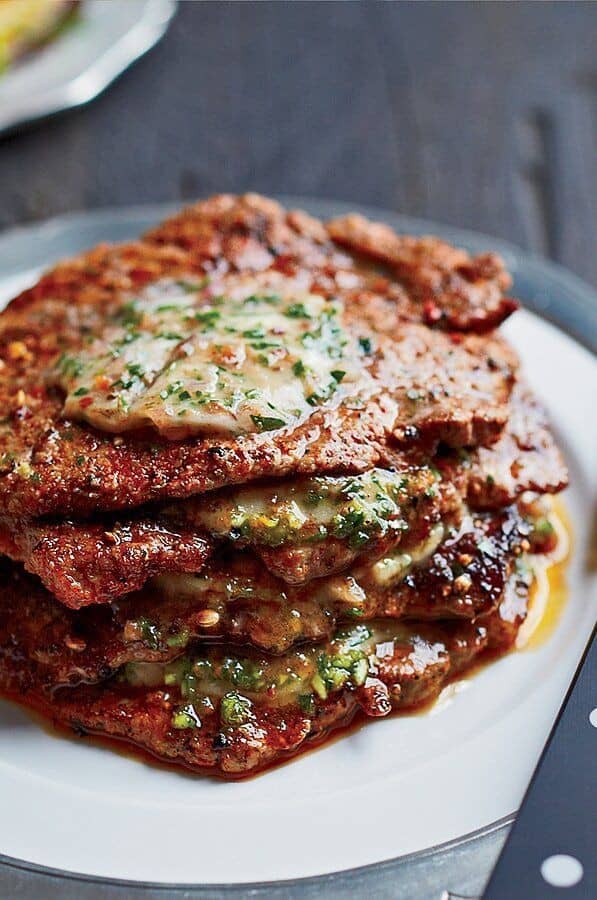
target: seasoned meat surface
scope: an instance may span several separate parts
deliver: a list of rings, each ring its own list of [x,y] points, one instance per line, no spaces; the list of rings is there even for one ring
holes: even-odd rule
[[[359,477],[299,479],[258,485],[246,490],[217,492],[192,500],[180,502],[148,517],[139,516],[124,522],[105,516],[102,522],[55,523],[39,521],[6,524],[0,531],[0,551],[22,562],[66,605],[76,609],[91,603],[108,602],[141,587],[148,578],[168,572],[199,572],[217,540],[227,539],[237,546],[254,546],[272,572],[291,582],[305,582],[347,566],[360,555],[379,556],[395,547],[406,535],[412,542],[439,518],[455,518],[461,502],[453,483],[437,484],[437,475],[428,467],[410,468],[397,471],[375,470]]]
[[[421,331],[404,336],[397,349],[404,354],[405,366],[412,366],[412,378],[395,353],[389,357],[397,381],[403,375],[403,386],[366,401],[361,409],[338,408],[317,412],[295,431],[247,436],[236,440],[209,438],[174,443],[153,437],[135,438],[110,437],[60,418],[60,401],[55,397],[33,398],[33,384],[13,394],[10,421],[0,432],[0,441],[4,446],[4,473],[0,480],[0,502],[8,515],[72,513],[82,514],[91,510],[132,506],[160,498],[185,496],[225,485],[263,477],[343,471],[364,471],[379,463],[387,443],[395,436],[406,451],[424,435],[427,441],[443,440],[458,446],[497,437],[507,418],[507,400],[510,389],[512,366],[509,358],[494,372],[493,362],[483,358],[486,346],[470,344],[479,338],[467,338],[467,343],[452,348],[448,337]],[[436,357],[428,342],[444,343]],[[496,340],[495,355],[504,357],[505,349]],[[446,356],[453,367],[438,368]],[[463,390],[454,389],[461,377]]]
[[[211,551],[213,538],[255,547],[270,572],[291,583],[306,582],[350,566],[359,555],[380,556],[404,540],[403,525],[416,535],[417,528],[430,521],[457,520],[463,499],[474,509],[497,509],[514,501],[526,491],[553,494],[567,485],[567,469],[545,421],[545,413],[524,384],[516,385],[512,397],[512,414],[501,438],[490,448],[476,448],[463,460],[449,455],[433,460],[442,477],[434,496],[429,496],[429,467],[398,469],[397,483],[407,477],[406,492],[422,502],[397,509],[395,522],[386,519],[385,530],[374,529],[380,517],[370,512],[368,525],[354,515],[354,504],[342,508],[334,503],[329,515],[344,511],[344,522],[328,530],[323,540],[313,543],[314,529],[321,527],[322,500],[317,507],[305,501],[309,494],[336,492],[339,485],[366,484],[371,495],[371,473],[350,478],[289,479],[214,493],[172,504],[157,515],[126,521],[105,519],[104,524],[71,522],[65,524],[13,522],[0,527],[0,551],[25,563],[61,601],[74,608],[90,603],[107,602],[141,587],[147,578],[167,572],[198,572]],[[355,528],[347,528],[352,511]],[[335,536],[344,533],[342,541]]]
[[[419,315],[421,311],[427,324],[456,330],[484,332],[495,328],[518,307],[517,302],[503,294],[511,286],[511,280],[500,258],[494,254],[486,254],[473,258],[466,253],[433,237],[417,238],[397,234],[387,225],[371,222],[362,216],[354,214],[328,222],[327,230],[332,239],[351,252],[356,252],[385,263],[406,289]]]
[[[519,383],[513,391],[509,424],[489,451],[481,447],[477,448],[471,458],[468,492],[469,502],[477,508],[496,508],[510,503],[523,491],[530,490],[540,494],[557,493],[567,486],[568,474],[565,462],[549,428],[545,411],[524,383]]]
[[[189,252],[193,261],[207,267],[293,270],[302,265],[316,271],[323,280],[339,271],[343,288],[365,289],[376,297],[389,297],[403,320],[421,321],[433,325],[441,324],[455,330],[485,331],[498,326],[516,307],[516,302],[503,296],[512,283],[500,258],[492,253],[472,258],[465,252],[432,237],[418,238],[398,235],[388,227],[354,215],[335,220],[325,225],[303,212],[284,213],[276,202],[252,194],[241,198],[222,195],[199,203],[182,211],[146,235],[146,240],[167,246],[175,245]],[[376,261],[387,265],[376,270],[371,263]]]
[[[453,483],[439,483],[436,471],[428,465],[391,470],[373,469],[359,476],[298,478],[248,486],[205,495],[175,504],[166,511],[174,518],[241,547],[250,546],[260,555],[270,572],[290,583],[301,584],[346,568],[358,558],[375,559],[390,551],[405,540],[416,540],[434,521],[454,519],[460,512],[460,497]]]
[[[0,552],[24,562],[28,570],[39,577],[48,590],[68,606],[75,609],[91,604],[108,602],[141,587],[152,576],[169,572],[199,572],[213,551],[214,543],[208,536],[196,530],[175,527],[168,521],[136,519],[128,522],[80,523],[67,522],[49,525],[33,522],[12,530],[0,527]]]

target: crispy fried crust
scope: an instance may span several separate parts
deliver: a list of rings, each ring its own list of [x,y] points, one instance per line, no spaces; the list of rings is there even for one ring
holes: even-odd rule
[[[138,519],[123,524],[118,522],[92,523],[67,523],[49,525],[30,523],[12,530],[0,529],[0,551],[25,563],[27,569],[39,577],[47,589],[69,607],[76,609],[95,603],[105,603],[138,589],[151,577],[169,572],[199,572],[213,551],[214,543],[209,537],[190,529],[178,528],[169,522]]]
[[[518,384],[512,395],[511,414],[507,428],[490,450],[480,447],[473,454],[468,487],[469,502],[477,509],[497,508],[511,502],[523,491],[530,490],[541,494],[558,492],[564,489],[569,481],[566,465],[550,431],[545,410],[524,384]]]
[[[143,692],[136,704],[134,695],[104,689],[94,697],[94,688],[75,688],[79,696],[71,697],[67,689],[54,699],[54,709],[60,721],[70,724],[75,720],[78,726],[96,733],[116,735],[141,746],[160,758],[174,760],[192,769],[209,769],[225,777],[242,776],[298,752],[312,741],[323,738],[332,730],[348,723],[359,710],[371,717],[385,716],[393,710],[408,709],[430,701],[436,697],[447,680],[470,666],[488,644],[487,629],[467,623],[460,626],[423,627],[414,629],[412,641],[396,643],[393,653],[381,661],[376,675],[354,692],[345,691],[316,702],[314,712],[308,715],[294,705],[278,708],[256,707],[253,721],[237,727],[222,727],[217,703],[212,714],[205,717],[200,730],[186,733],[172,729],[171,719],[177,698],[165,699],[163,691]]]
[[[497,512],[467,517],[457,530],[442,543],[426,565],[414,569],[395,590],[388,592],[376,614],[392,617],[403,615],[424,619],[438,619],[456,617],[475,619],[493,613],[502,601],[505,589],[520,555],[530,549],[529,535],[533,527],[521,517],[515,506]]]
[[[386,356],[383,375],[392,373],[396,383],[392,395],[384,391],[358,409],[341,408],[318,411],[295,431],[247,436],[236,440],[207,438],[175,443],[152,436],[127,437],[109,436],[72,422],[60,420],[60,400],[54,395],[33,396],[36,389],[31,383],[11,397],[8,420],[0,432],[0,504],[7,516],[62,514],[82,515],[92,510],[130,507],[169,497],[176,498],[258,478],[302,474],[364,471],[378,464],[395,438],[407,453],[424,439],[428,444],[438,440],[457,446],[496,439],[508,417],[507,401],[513,378],[513,360],[503,344],[494,339],[494,356],[484,357],[487,347],[472,335],[461,345],[453,345],[448,337],[413,326],[417,330],[403,334],[395,352]]]
[[[221,195],[187,208],[147,234],[144,239],[163,245],[175,245],[189,252],[193,261],[207,267],[260,270],[274,267],[286,272],[302,265],[320,272],[323,280],[336,270],[370,274],[371,278],[358,288],[369,287],[376,298],[389,296],[403,320],[422,321],[429,325],[441,325],[456,330],[484,332],[498,326],[518,305],[502,295],[512,283],[500,258],[492,253],[473,258],[466,253],[432,237],[418,238],[398,235],[387,226],[372,222],[359,215],[350,215],[324,225],[304,212],[294,211],[287,213],[275,202],[253,194],[240,197]],[[390,271],[372,269],[371,260],[387,264]],[[344,276],[342,285],[346,290],[354,286],[354,280]],[[340,252],[338,245],[349,252]]]
[[[511,280],[500,258],[494,254],[486,254],[472,258],[463,251],[432,237],[416,238],[397,234],[387,225],[371,222],[357,213],[329,222],[326,229],[333,240],[350,251],[360,253],[387,264],[393,273],[406,288],[418,311],[422,309],[424,320],[428,325],[445,327],[453,330],[484,332],[499,326],[518,306],[517,302],[503,295],[511,285]]]
[[[183,210],[147,233],[144,238],[146,242],[162,246],[176,246],[188,253],[190,259],[208,271],[262,271],[272,267],[286,272],[299,266],[322,272],[353,268],[351,257],[334,245],[321,222],[301,211],[287,212],[275,201],[255,194],[248,194],[241,197],[230,195],[217,195]]]
[[[158,498],[182,496],[252,479],[304,472],[361,471],[377,464],[388,446],[398,439],[406,452],[422,443],[431,446],[439,440],[454,446],[483,444],[496,440],[507,419],[509,397],[518,364],[515,355],[499,337],[442,333],[429,327],[420,301],[400,284],[364,270],[327,238],[324,227],[303,214],[286,213],[276,204],[251,195],[245,198],[218,197],[187,211],[149,234],[146,241],[115,247],[101,246],[77,259],[62,264],[13,301],[0,317],[0,392],[7,412],[0,430],[0,506],[5,516],[20,517],[53,514],[83,515],[91,511],[133,507]],[[79,348],[135,290],[162,277],[196,276],[207,271],[225,284],[226,273],[269,268],[292,274],[306,270],[315,291],[344,296],[348,321],[374,337],[370,365],[378,392],[361,408],[320,409],[296,429],[229,440],[210,438],[173,442],[149,433],[119,437],[62,419],[62,395],[46,382],[46,374],[61,353]],[[495,291],[504,278],[496,274]]]

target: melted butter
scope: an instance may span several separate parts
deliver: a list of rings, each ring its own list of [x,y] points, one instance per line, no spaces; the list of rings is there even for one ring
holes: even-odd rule
[[[572,535],[571,525],[565,509],[560,500],[555,500],[555,513],[550,517],[560,536],[557,548],[548,564],[546,576],[549,591],[540,617],[527,643],[530,648],[540,645],[553,634],[567,599],[566,568]],[[486,659],[478,661],[469,669],[466,678],[459,676],[445,686],[436,701],[425,701],[417,706],[395,711],[394,716],[436,715],[444,711],[457,701],[458,696],[467,690],[476,671],[488,664]],[[196,778],[196,773],[189,774],[184,771],[184,764],[175,764],[123,739],[90,733],[87,739],[99,746],[104,746],[127,757],[137,759],[161,769],[168,768],[179,777]],[[337,728],[331,736],[324,730],[314,739],[300,746],[300,755],[327,747],[357,731],[370,722],[360,710],[352,709],[342,727]],[[25,708],[44,730],[51,734],[79,741],[79,737],[73,738],[71,730],[59,724],[51,724],[52,716],[51,708],[40,702],[33,702],[29,694],[16,696],[4,691],[3,696]],[[405,640],[406,634],[399,636],[395,629],[393,637],[379,633],[366,640],[366,649],[371,651],[374,642],[377,655],[385,655],[388,640]],[[260,777],[272,769],[289,763],[293,756],[284,756],[256,773],[251,771],[239,774],[238,780]],[[153,672],[149,680],[153,682],[163,679],[165,667],[161,666],[161,672]],[[213,772],[216,778],[223,777],[221,772]]]
[[[151,425],[168,438],[178,439],[192,434],[221,432],[235,434],[278,430],[307,418],[318,406],[338,403],[351,393],[365,394],[371,379],[363,365],[358,342],[344,329],[342,302],[308,292],[302,283],[271,272],[266,278],[239,276],[226,281],[219,296],[207,284],[164,280],[149,285],[120,308],[113,320],[78,356],[62,356],[54,377],[66,392],[64,412],[69,418],[82,419],[101,429],[117,433]]]
[[[567,591],[565,574],[572,532],[569,520],[561,501],[556,501],[556,513],[550,517],[560,536],[560,540],[546,571],[549,594],[538,622],[527,644],[531,648],[540,645],[553,634],[567,599]],[[467,690],[475,673],[491,661],[490,657],[478,661],[469,669],[465,678],[459,676],[446,685],[435,701],[426,701],[416,706],[395,711],[394,716],[436,715],[444,711],[457,701],[459,695]],[[131,745],[124,739],[88,733],[87,740],[128,757],[137,759],[161,769],[168,768],[179,777],[196,778],[196,773],[186,774],[183,763],[174,764],[136,745]],[[16,696],[4,691],[3,696],[28,710],[29,714],[50,734],[68,738],[79,741],[66,726],[51,724],[52,709],[40,701],[34,702],[29,694]],[[371,721],[361,712],[353,708],[342,726],[337,728],[330,737],[324,730],[316,739],[300,746],[300,754],[325,748],[355,732]],[[407,631],[394,628],[392,634],[387,630],[373,634],[363,642],[363,650],[367,653],[374,649],[377,656],[381,657],[390,652],[389,641],[409,639]],[[250,771],[239,775],[237,780],[259,777],[272,769],[286,764],[293,758],[284,756],[256,773]],[[159,671],[155,670],[147,677],[153,684],[164,679],[165,666],[161,666]],[[221,777],[222,773],[214,772],[216,778]]]
[[[322,540],[329,537],[347,541],[351,546],[363,547],[371,538],[407,528],[401,511],[413,497],[434,489],[435,477],[429,467],[399,472],[375,469],[358,476],[304,478],[272,485],[249,486],[176,504],[165,511],[167,515],[180,516],[216,536],[252,544],[272,546]]]
[[[410,651],[409,658],[414,669],[424,670],[426,664],[437,656],[438,646],[420,637],[415,629],[402,623],[381,622],[357,625],[339,630],[329,643],[295,650],[276,658],[252,653],[242,656],[216,648],[198,656],[191,653],[167,664],[135,662],[126,664],[124,676],[132,687],[178,686],[184,699],[193,701],[206,697],[219,699],[231,691],[237,690],[253,702],[267,702],[267,706],[284,706],[312,693],[324,700],[331,694],[347,687],[361,686],[371,674],[375,676],[379,660],[394,656],[398,646],[407,645]]]
[[[176,573],[161,575],[152,580],[155,588],[167,598],[187,597],[191,603],[201,602],[208,594],[217,604],[224,606],[239,601],[252,600],[256,603],[275,604],[277,616],[284,604],[290,609],[303,610],[302,616],[318,618],[348,612],[359,616],[366,607],[368,594],[372,584],[378,587],[375,578],[375,562],[370,562],[345,573],[318,579],[315,585],[310,583],[305,586],[293,586],[267,578],[256,582],[253,576],[246,577],[207,570],[196,575]],[[394,571],[392,581],[383,586],[384,591],[395,587],[415,565],[425,564],[441,541],[442,526],[434,526],[430,535],[409,550],[408,565],[402,567],[400,575]]]
[[[395,586],[402,581],[414,566],[426,562],[433,554],[442,542],[445,531],[444,527],[440,522],[432,527],[428,536],[421,543],[410,549],[408,553],[397,552],[384,557],[373,564],[359,570],[359,576],[372,581],[378,586],[387,589]]]

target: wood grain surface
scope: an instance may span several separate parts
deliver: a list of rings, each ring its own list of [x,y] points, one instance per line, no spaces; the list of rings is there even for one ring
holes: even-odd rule
[[[222,190],[311,195],[384,206],[394,210],[504,237],[563,264],[597,285],[597,152],[597,3],[541,3],[375,3],[207,3],[186,1],[181,6],[163,42],[125,73],[109,91],[89,106],[40,123],[0,140],[0,229],[72,210],[158,201],[183,201]]]

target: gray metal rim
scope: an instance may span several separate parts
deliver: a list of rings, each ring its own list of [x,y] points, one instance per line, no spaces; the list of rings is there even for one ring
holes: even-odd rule
[[[157,898],[169,895],[200,898],[261,897],[273,898],[352,897],[372,893],[374,897],[396,900],[439,899],[445,889],[466,897],[481,891],[504,842],[515,813],[453,841],[398,858],[363,867],[303,879],[245,884],[188,885],[116,880],[55,869],[0,855],[0,895],[27,898],[91,898],[139,896]],[[325,219],[357,209],[370,218],[390,224],[399,231],[414,234],[431,233],[475,252],[497,251],[502,254],[515,280],[514,294],[532,311],[551,321],[589,350],[597,350],[597,292],[561,266],[525,253],[510,243],[484,235],[357,204],[287,196],[279,198],[284,204],[303,208]],[[171,205],[153,205],[68,214],[38,225],[14,228],[0,235],[0,278],[9,278],[78,251],[100,240],[127,240],[177,208]]]

